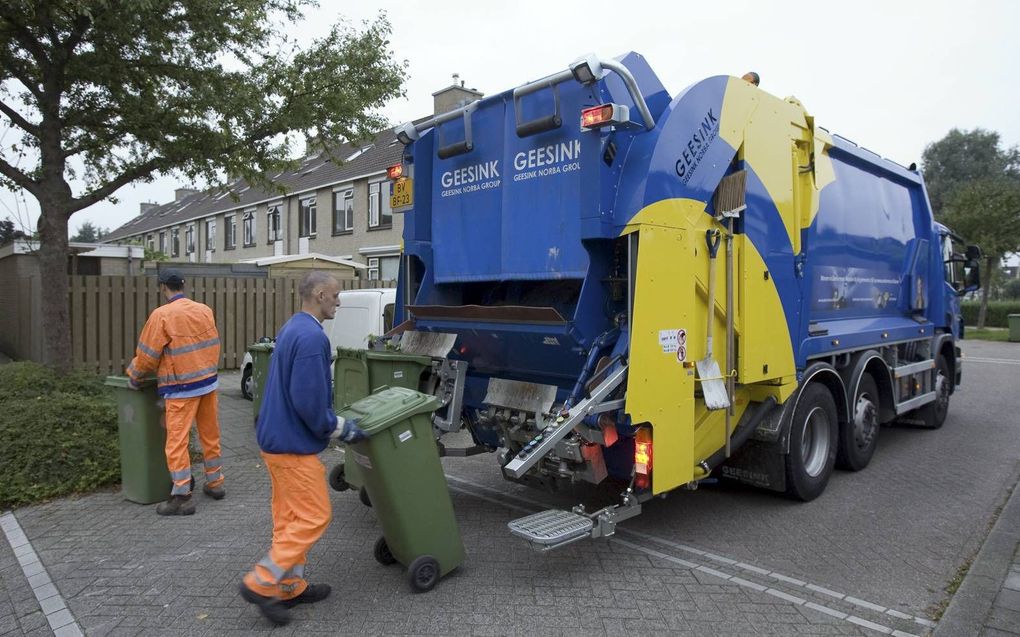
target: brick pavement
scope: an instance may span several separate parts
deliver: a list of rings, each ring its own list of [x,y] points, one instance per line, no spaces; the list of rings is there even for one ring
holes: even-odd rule
[[[334,521],[309,558],[309,577],[332,584],[335,596],[325,603],[294,610],[295,621],[278,633],[369,634],[620,634],[634,631],[698,635],[770,634],[795,635],[922,633],[927,629],[914,619],[938,593],[948,563],[980,545],[984,535],[973,530],[961,547],[960,540],[933,541],[959,533],[960,517],[985,506],[984,500],[967,508],[967,494],[958,494],[963,511],[939,514],[929,537],[890,546],[872,540],[876,552],[858,557],[856,544],[868,542],[867,515],[912,514],[905,501],[893,496],[869,512],[866,500],[827,495],[809,506],[795,505],[755,491],[729,486],[679,494],[626,526],[649,537],[622,533],[618,541],[584,542],[547,554],[537,554],[509,536],[505,524],[531,505],[515,498],[565,505],[576,501],[575,493],[547,496],[500,480],[491,456],[444,460],[448,472],[467,482],[451,481],[454,504],[467,552],[467,563],[426,595],[411,594],[399,567],[382,567],[371,557],[372,546],[379,533],[372,513],[351,493],[333,494]],[[222,377],[221,410],[228,498],[216,503],[197,493],[198,515],[186,518],[160,519],[150,506],[134,505],[112,491],[25,508],[14,512],[82,628],[93,635],[178,634],[247,634],[271,629],[235,592],[240,575],[265,552],[271,534],[267,478],[254,441],[249,403],[240,398],[236,373]],[[8,547],[0,541],[0,632],[49,634]],[[829,488],[848,492],[895,478],[917,492],[917,478],[891,461],[883,471],[838,475]],[[885,430],[877,462],[909,443],[930,454],[940,432]],[[652,535],[689,543],[674,546],[648,541]],[[721,561],[691,550],[727,552]],[[923,508],[939,494],[918,493]],[[784,533],[796,539],[787,543],[766,541]],[[796,551],[797,540],[814,537],[805,550]],[[339,459],[339,452],[326,452],[327,467]],[[852,532],[828,540],[836,528]],[[863,583],[872,569],[878,582]],[[907,580],[932,575],[931,583]]]

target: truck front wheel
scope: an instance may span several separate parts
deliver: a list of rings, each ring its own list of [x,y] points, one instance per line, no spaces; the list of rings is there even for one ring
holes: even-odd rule
[[[813,383],[804,388],[792,420],[789,452],[786,456],[786,496],[803,501],[810,501],[816,498],[824,491],[833,469],[837,453],[839,428],[835,402],[828,388],[819,383]]]
[[[843,469],[858,471],[866,467],[870,461],[877,445],[877,439],[880,427],[879,420],[879,409],[880,403],[877,385],[870,373],[863,373],[860,379],[854,401],[851,406],[851,421],[840,427],[840,437],[836,465]]]
[[[936,398],[933,402],[929,403],[918,409],[917,414],[923,422],[923,428],[938,429],[943,425],[947,415],[953,378],[948,363],[940,353],[935,360],[935,377],[934,390]]]

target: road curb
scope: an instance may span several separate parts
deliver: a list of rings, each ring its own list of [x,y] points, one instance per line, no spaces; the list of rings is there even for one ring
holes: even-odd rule
[[[967,574],[933,633],[935,637],[948,637],[967,634],[979,634],[1004,583],[1020,539],[1020,491],[1015,483],[1008,499]]]

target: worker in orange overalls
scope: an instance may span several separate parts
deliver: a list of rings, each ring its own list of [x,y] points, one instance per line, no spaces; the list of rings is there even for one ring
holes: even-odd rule
[[[192,477],[189,450],[189,440],[192,422],[196,421],[204,458],[205,480],[203,493],[219,501],[224,495],[217,403],[217,375],[220,353],[220,342],[212,310],[207,306],[186,298],[183,291],[185,281],[176,269],[162,269],[158,278],[160,291],[167,302],[152,312],[143,328],[134,357],[126,370],[133,388],[143,379],[156,373],[158,393],[165,401],[166,442],[165,451],[173,485],[169,499],[157,505],[156,512],[161,515],[192,515],[195,511],[195,505],[191,498]]]
[[[266,618],[280,626],[290,620],[288,609],[298,604],[319,602],[331,593],[329,584],[310,584],[303,578],[307,552],[323,534],[331,519],[331,507],[327,489],[325,468],[317,456],[333,437],[349,443],[364,439],[365,435],[353,419],[340,418],[333,412],[331,347],[321,323],[334,317],[338,303],[339,284],[335,278],[323,272],[313,271],[304,276],[299,285],[302,307],[280,330],[270,364],[256,426],[257,440],[271,480],[273,531],[270,551],[245,577],[240,586],[241,597],[256,606]]]

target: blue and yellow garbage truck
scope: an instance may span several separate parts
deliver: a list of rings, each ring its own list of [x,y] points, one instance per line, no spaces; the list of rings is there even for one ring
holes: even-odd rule
[[[905,420],[933,429],[941,426],[961,377],[959,295],[976,287],[978,252],[934,220],[921,175],[822,129],[795,98],[780,99],[737,77],[708,77],[671,98],[643,57],[632,52],[614,59],[583,56],[558,73],[395,131],[404,149],[401,163],[390,170],[393,212],[406,214],[398,297],[401,348],[435,356],[433,387],[446,406],[436,416],[437,435],[468,428],[476,450],[493,451],[505,478],[546,488],[566,482],[618,480],[624,487],[619,502],[597,510],[548,511],[511,522],[511,531],[541,549],[612,534],[616,523],[637,514],[650,498],[683,487],[692,488],[713,473],[811,501],[823,492],[835,466],[857,471],[869,464],[883,424]]]

